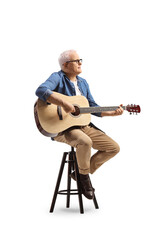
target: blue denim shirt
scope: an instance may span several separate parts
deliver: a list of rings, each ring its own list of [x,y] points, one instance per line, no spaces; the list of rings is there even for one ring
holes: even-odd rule
[[[41,99],[44,101],[46,101],[49,96],[53,93],[53,91],[61,93],[65,95],[72,96],[76,95],[76,93],[74,85],[65,74],[62,70],[61,71],[53,73],[51,75],[45,82],[40,85],[36,91],[36,95]],[[85,96],[88,100],[90,108],[91,107],[99,106],[94,100],[90,91],[89,86],[86,80],[78,76],[77,77],[77,82],[79,89],[83,96]],[[95,115],[99,117],[101,117],[101,113],[93,113],[93,115]]]

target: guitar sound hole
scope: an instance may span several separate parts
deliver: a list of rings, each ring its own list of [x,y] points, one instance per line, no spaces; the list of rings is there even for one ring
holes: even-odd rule
[[[74,105],[76,111],[70,114],[74,115],[72,116],[76,116],[80,115],[80,111],[79,107]]]

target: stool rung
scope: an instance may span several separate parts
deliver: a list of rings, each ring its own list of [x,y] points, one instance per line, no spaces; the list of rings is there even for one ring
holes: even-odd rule
[[[75,160],[65,160],[65,163],[75,162]]]
[[[58,194],[67,195],[69,191],[70,196],[71,195],[77,195],[78,194],[78,190],[76,189],[70,189],[72,190],[67,191],[69,190],[60,190],[58,193]],[[74,193],[71,192],[76,192]]]

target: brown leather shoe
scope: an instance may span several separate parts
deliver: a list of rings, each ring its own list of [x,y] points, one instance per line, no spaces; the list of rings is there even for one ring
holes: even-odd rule
[[[86,175],[80,174],[81,187],[83,195],[87,198],[89,199],[93,199],[94,197],[94,190],[91,184],[90,177],[89,179],[89,174]]]
[[[71,178],[75,181],[76,181],[75,171],[73,171],[70,175]],[[95,190],[92,186],[93,191],[95,191]],[[90,181],[90,183],[91,183],[91,182]]]

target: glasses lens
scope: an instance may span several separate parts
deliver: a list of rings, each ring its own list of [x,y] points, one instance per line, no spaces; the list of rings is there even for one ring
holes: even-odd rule
[[[75,62],[79,64],[80,63],[82,63],[82,59],[79,59],[75,60],[68,61],[65,63]]]

